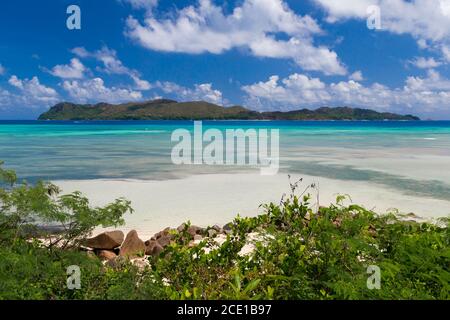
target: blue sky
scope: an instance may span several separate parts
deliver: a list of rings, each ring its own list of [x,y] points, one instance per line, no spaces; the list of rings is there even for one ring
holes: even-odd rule
[[[29,1],[2,1],[0,15],[0,119],[33,119],[56,103],[62,101],[82,103],[140,101],[164,97],[179,100],[204,100],[224,105],[242,105],[257,110],[288,110],[343,105],[419,115],[424,118],[450,119],[450,0],[346,0],[189,0],[145,0],[75,1],[55,0]],[[81,30],[69,30],[66,25],[68,5],[77,4],[81,10]],[[368,29],[367,19],[380,22],[380,29]]]

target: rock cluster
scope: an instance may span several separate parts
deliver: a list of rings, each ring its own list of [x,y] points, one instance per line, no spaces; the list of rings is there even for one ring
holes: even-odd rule
[[[167,228],[157,233],[146,242],[140,239],[136,230],[130,230],[125,238],[123,231],[117,230],[104,232],[94,237],[84,240],[83,245],[88,248],[107,264],[112,267],[117,266],[126,261],[129,260],[140,268],[145,268],[147,261],[146,256],[152,256],[157,257],[163,252],[165,248],[171,244],[177,234],[189,241],[189,246],[194,246],[207,237],[214,238],[220,235],[225,235],[231,233],[232,226],[231,222],[223,227],[215,225],[213,227],[203,228],[194,225],[190,225],[183,223],[177,228]]]

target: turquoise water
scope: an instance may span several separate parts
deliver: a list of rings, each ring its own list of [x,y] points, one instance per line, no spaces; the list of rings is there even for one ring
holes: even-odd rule
[[[300,173],[342,180],[367,181],[409,194],[440,199],[450,200],[450,121],[390,122],[349,122],[313,121],[309,122],[283,121],[257,122],[253,121],[203,121],[203,129],[216,128],[223,130],[230,128],[280,129],[280,164],[282,173]],[[0,159],[5,161],[7,166],[16,170],[21,178],[33,181],[40,179],[56,180],[77,179],[169,179],[184,177],[193,174],[248,171],[256,168],[229,166],[187,165],[177,166],[172,164],[170,155],[173,144],[170,139],[172,131],[179,128],[193,129],[193,123],[189,121],[121,121],[105,122],[99,121],[81,122],[0,121]]]

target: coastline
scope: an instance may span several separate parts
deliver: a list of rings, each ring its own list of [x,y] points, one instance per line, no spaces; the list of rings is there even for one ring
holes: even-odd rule
[[[145,240],[166,227],[175,227],[189,220],[193,224],[203,227],[216,224],[222,225],[231,221],[238,213],[242,216],[255,216],[265,211],[260,205],[271,202],[278,204],[283,194],[290,193],[288,175],[281,173],[275,176],[262,176],[257,173],[243,173],[227,174],[218,173],[188,176],[184,178],[164,180],[61,180],[52,181],[66,193],[78,190],[88,197],[92,206],[100,206],[121,197],[128,198],[135,212],[124,217],[127,224],[119,228],[126,232],[134,228]],[[312,196],[311,203],[317,205],[317,198],[321,207],[335,202],[337,194],[350,195],[352,203],[359,204],[380,214],[396,209],[405,214],[414,213],[427,221],[450,215],[450,201],[408,195],[371,183],[359,181],[345,181],[297,174],[291,176],[292,183],[303,177],[299,190],[303,190],[308,184],[315,183],[317,187],[309,190]],[[115,228],[97,229],[96,233]],[[347,205],[351,201],[346,199]]]

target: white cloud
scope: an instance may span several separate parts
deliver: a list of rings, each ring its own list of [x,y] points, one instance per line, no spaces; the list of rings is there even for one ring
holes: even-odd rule
[[[131,74],[130,76],[133,80],[135,84],[135,89],[144,91],[149,90],[152,88],[152,85],[146,80],[141,79],[138,74]]]
[[[197,100],[202,100],[214,103],[219,105],[223,104],[223,99],[221,91],[213,89],[211,84],[201,84],[199,85],[195,85],[195,87],[193,91],[189,94],[190,98],[190,99]]]
[[[138,9],[143,9],[150,10],[157,6],[158,2],[158,0],[121,0],[122,2],[129,3],[133,8]]]
[[[431,58],[419,57],[409,62],[412,64],[417,67],[421,69],[428,69],[435,68],[441,65],[442,63],[438,61],[437,61],[433,58]]]
[[[329,100],[329,95],[326,89],[326,85],[319,78],[311,78],[302,74],[292,74],[287,78],[280,80],[279,76],[271,76],[268,81],[242,87],[242,88],[249,96],[249,101],[251,106],[266,110],[274,107],[280,110],[286,110],[292,107],[296,107],[302,104],[307,105],[313,104]]]
[[[408,33],[419,39],[434,40],[432,41],[448,38],[450,31],[448,27],[450,23],[447,6],[450,6],[450,0],[350,0],[313,0],[326,10],[331,21],[354,18],[363,19],[367,19],[369,15],[366,9],[372,5],[376,5],[380,7],[382,26],[383,29],[396,33]]]
[[[123,65],[123,64],[117,57],[117,55],[115,51],[107,47],[103,47],[103,48],[93,53],[92,56],[103,63],[104,67],[103,71],[109,74],[124,74],[128,75],[133,74],[135,72]]]
[[[9,78],[8,83],[13,88],[9,89],[0,88],[0,106],[2,111],[7,111],[25,109],[35,110],[50,106],[58,102],[59,100],[59,95],[54,89],[41,84],[37,76],[30,79],[21,79],[14,75]]]
[[[22,89],[23,89],[23,81],[19,79],[16,75],[12,75],[8,81],[9,84],[17,88]]]
[[[440,4],[441,10],[444,15],[448,17],[450,17],[450,1],[448,0],[439,0]]]
[[[341,19],[356,18],[367,18],[367,8],[372,5],[378,5],[379,0],[313,0],[318,4],[322,6],[328,13],[328,21],[333,23]]]
[[[90,52],[82,47],[76,47],[70,51],[81,58],[87,58],[91,57],[103,63],[103,67],[98,69],[108,74],[128,75],[134,82],[137,90],[147,90],[151,89],[151,85],[148,81],[141,79],[138,71],[127,67],[117,58],[117,54],[115,50],[110,49],[106,46],[101,49],[94,52]]]
[[[72,53],[80,57],[81,58],[86,58],[92,55],[91,54],[91,53],[87,51],[84,47],[76,47],[71,50]]]
[[[86,102],[99,102],[118,103],[132,101],[136,101],[142,99],[142,92],[122,88],[112,87],[106,87],[104,83],[103,79],[99,78],[89,79],[90,80],[80,81],[75,80],[71,81],[65,80],[62,85],[63,89],[77,102],[85,103]]]
[[[86,67],[82,64],[80,60],[76,58],[71,59],[71,60],[69,65],[57,65],[52,68],[53,69],[48,72],[54,76],[64,79],[80,79],[84,77],[84,72],[86,71]]]
[[[450,91],[450,80],[443,78],[439,73],[434,70],[429,70],[427,74],[427,78],[413,77],[408,77],[405,83],[405,91],[413,92],[416,91],[425,91],[429,92],[434,91]]]
[[[25,79],[21,80],[15,75],[10,77],[8,82],[10,85],[18,89],[23,95],[23,101],[25,101],[29,104],[37,103],[40,104],[50,104],[56,102],[58,99],[58,93],[54,89],[41,84],[37,76],[35,76],[31,79]]]
[[[183,101],[205,101],[216,104],[221,105],[228,103],[223,97],[222,92],[212,88],[212,83],[198,84],[194,85],[193,89],[184,87],[172,82],[157,82],[156,86],[161,89],[164,93],[169,94],[174,94],[177,99],[181,99]]]
[[[11,102],[12,94],[8,91],[0,87],[0,107],[9,106],[11,105]]]
[[[359,70],[357,71],[356,71],[349,76],[350,81],[351,80],[358,81],[363,81],[364,79],[362,72]]]
[[[272,76],[267,82],[261,82],[241,87],[247,94],[247,102],[251,107],[261,110],[277,109],[282,110],[292,110],[304,107],[337,106],[344,106],[359,107],[398,112],[423,114],[435,112],[450,112],[450,80],[444,78],[434,70],[430,70],[426,78],[416,77],[407,77],[404,87],[392,89],[377,83],[370,86],[365,86],[355,80],[343,81],[336,83],[326,84],[319,79],[300,74],[293,74],[283,80],[276,76]]]
[[[446,46],[442,46],[442,53],[445,60],[450,63],[450,45]]]
[[[417,40],[420,48],[429,48],[430,44],[433,48],[444,50],[444,47],[450,45],[450,0],[313,0],[327,11],[328,15],[328,21],[333,22],[338,20],[354,18],[364,20],[368,18],[367,8],[371,5],[376,5],[380,7],[382,29],[397,34],[409,34]]]
[[[235,7],[228,16],[223,12],[222,8],[215,5],[209,0],[198,0],[198,5],[186,7],[176,12],[169,18],[159,20],[152,16],[147,16],[143,23],[131,16],[127,20],[126,34],[146,48],[160,51],[196,54],[207,52],[215,54],[220,54],[234,48],[246,48],[255,56],[263,57],[292,59],[301,67],[306,70],[320,71],[326,74],[346,74],[346,69],[340,62],[336,53],[324,46],[314,46],[313,35],[321,35],[322,31],[314,19],[309,16],[300,16],[291,10],[283,0],[244,0],[241,6]],[[286,39],[277,38],[275,34],[284,34]]]

